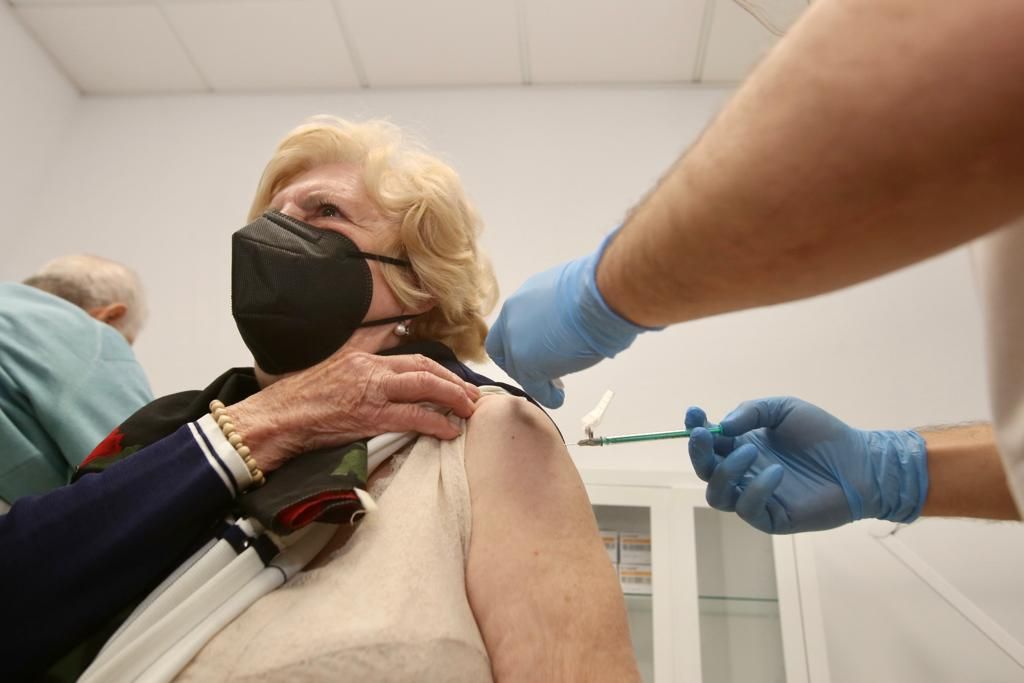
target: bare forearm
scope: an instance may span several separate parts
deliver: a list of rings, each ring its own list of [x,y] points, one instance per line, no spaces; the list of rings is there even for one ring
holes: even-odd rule
[[[996,446],[990,424],[982,424],[919,432],[926,442],[929,474],[929,488],[922,514],[927,516],[972,517],[991,519],[1021,519],[1006,483],[1005,471]]]
[[[916,0],[825,0],[818,2],[758,68],[708,130],[636,210],[606,252],[598,270],[598,286],[613,309],[637,323],[654,326],[809,296],[846,286],[934,255],[1002,225],[1024,212],[1024,127],[1019,124],[1024,106],[1024,5],[1016,0],[935,3]]]

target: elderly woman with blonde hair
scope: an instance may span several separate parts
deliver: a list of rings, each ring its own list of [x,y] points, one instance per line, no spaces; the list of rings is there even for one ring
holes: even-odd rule
[[[460,361],[484,358],[485,316],[496,302],[496,279],[477,242],[481,224],[452,168],[407,142],[391,124],[318,118],[286,135],[264,171],[246,225],[233,236],[232,312],[256,367],[229,371],[204,390],[161,398],[132,417],[85,462],[82,473],[101,470],[182,435],[182,424],[239,494],[234,504],[282,537],[313,522],[339,524],[333,538],[304,571],[254,603],[206,644],[179,675],[179,680],[279,680],[470,681],[481,680],[625,681],[638,679],[621,592],[600,540],[584,488],[553,423],[523,392],[476,374]],[[407,429],[419,434],[368,477],[366,438]]]

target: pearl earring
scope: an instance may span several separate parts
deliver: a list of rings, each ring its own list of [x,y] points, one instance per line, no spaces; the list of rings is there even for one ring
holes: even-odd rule
[[[411,331],[411,324],[403,321],[404,322],[399,323],[394,330],[394,335],[401,337],[408,336]]]

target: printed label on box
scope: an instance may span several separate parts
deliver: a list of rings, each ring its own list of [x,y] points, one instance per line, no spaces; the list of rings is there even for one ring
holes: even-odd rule
[[[613,564],[617,564],[619,560],[618,554],[619,550],[619,534],[617,531],[599,530],[599,534],[610,559]]]
[[[619,579],[621,588],[624,593],[631,594],[652,594],[652,574],[650,565],[622,564],[619,567]]]
[[[625,564],[636,564],[649,565],[651,562],[651,539],[649,535],[645,534],[619,533],[619,562]]]

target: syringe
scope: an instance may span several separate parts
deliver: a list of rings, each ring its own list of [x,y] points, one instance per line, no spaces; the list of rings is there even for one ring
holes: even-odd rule
[[[581,446],[603,446],[613,444],[681,438],[689,438],[692,430],[678,430],[674,431],[655,432],[605,437],[601,436],[589,436],[575,444]],[[705,428],[712,434],[722,434],[722,426],[713,426]]]

